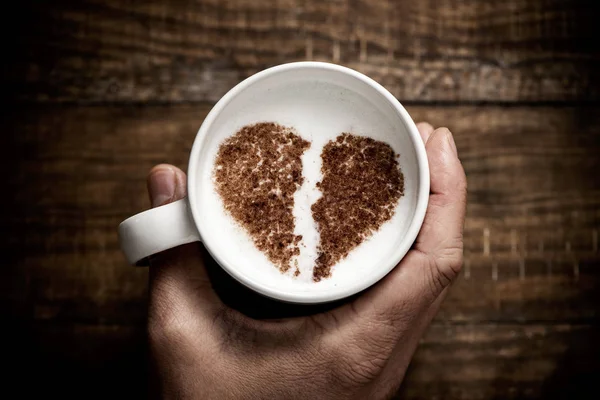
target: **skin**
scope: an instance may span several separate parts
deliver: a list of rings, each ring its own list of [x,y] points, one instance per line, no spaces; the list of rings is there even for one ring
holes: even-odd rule
[[[460,271],[463,251],[463,228],[466,204],[466,179],[452,135],[447,128],[435,128],[422,122],[417,126],[425,143],[431,172],[431,194],[424,224],[414,246],[396,268],[376,285],[359,295],[327,310],[304,309],[300,312],[308,315],[283,318],[286,306],[292,314],[298,314],[298,309],[260,299],[258,308],[280,310],[279,319],[269,319],[247,316],[225,300],[227,291],[243,297],[244,290],[234,284],[218,295],[215,290],[218,280],[210,272],[211,260],[200,244],[185,245],[154,256],[150,261],[150,273],[148,326],[150,349],[155,375],[155,393],[163,398],[250,399],[311,399],[383,399],[391,397],[399,388],[418,343],[440,306],[449,287]],[[153,208],[186,196],[186,177],[182,171],[173,166],[162,164],[153,168],[148,177],[148,187]]]

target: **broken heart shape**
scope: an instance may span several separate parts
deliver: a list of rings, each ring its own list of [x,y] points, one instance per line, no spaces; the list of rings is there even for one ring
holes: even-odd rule
[[[333,265],[346,256],[394,215],[396,205],[404,191],[404,177],[398,166],[395,153],[388,144],[369,138],[344,133],[324,146],[321,157],[323,161],[322,170],[323,178],[317,185],[323,196],[311,207],[313,217],[320,233],[319,256],[313,271],[313,279],[317,281],[330,276]]]
[[[303,237],[295,234],[294,194],[304,182],[301,156],[310,146],[310,142],[303,139],[291,128],[273,123],[259,123],[244,127],[221,144],[215,161],[214,178],[216,189],[222,199],[225,210],[247,231],[254,243],[281,272],[288,272],[294,265],[294,276],[300,275],[297,259],[300,255],[300,243]],[[393,216],[398,202],[404,191],[404,178],[397,161],[397,156],[389,144],[369,138],[347,133],[342,134],[324,146],[321,154],[322,164],[322,180],[316,185],[323,195],[311,206],[312,216],[320,236],[312,279],[316,282],[331,276],[332,267],[368,238]]]

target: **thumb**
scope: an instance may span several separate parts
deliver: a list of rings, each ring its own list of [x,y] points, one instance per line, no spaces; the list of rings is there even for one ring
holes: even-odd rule
[[[204,264],[205,251],[200,243],[191,243],[165,251],[150,257],[150,296],[151,306],[157,306],[158,312],[172,312],[174,306],[183,307],[188,310],[193,309],[195,314],[202,313],[211,314],[217,310],[221,303],[213,289]],[[186,174],[178,168],[167,164],[160,164],[151,169],[148,175],[147,184],[150,201],[153,208],[168,204],[184,198],[187,194]]]
[[[147,179],[147,188],[152,208],[162,206],[183,198],[187,195],[186,174],[178,168],[167,164],[161,164],[152,168],[149,173]]]

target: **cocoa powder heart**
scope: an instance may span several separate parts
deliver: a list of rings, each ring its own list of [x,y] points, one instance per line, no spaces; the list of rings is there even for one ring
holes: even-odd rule
[[[250,235],[256,247],[266,255],[283,273],[291,268],[294,258],[300,255],[299,244],[303,237],[294,234],[295,220],[293,215],[294,194],[303,183],[301,155],[310,147],[310,143],[302,138],[291,128],[272,123],[260,123],[244,127],[221,144],[216,158],[214,176],[216,189],[223,201],[224,208]],[[331,275],[331,268],[376,231],[393,216],[397,203],[404,191],[404,179],[397,162],[397,156],[388,144],[370,138],[344,133],[325,145],[322,151],[322,180],[317,185],[323,196],[310,208],[320,235],[318,254],[313,271],[313,280],[316,282]],[[300,274],[296,262],[294,276]]]
[[[283,272],[287,272],[291,266],[292,258],[301,254],[298,245],[302,237],[294,234],[295,219],[292,213],[294,205],[294,194],[303,183],[301,156],[311,145],[295,133],[293,129],[273,123],[259,123],[244,127],[234,135],[221,144],[215,162],[215,186],[222,199],[225,208],[239,224],[243,226],[250,235],[256,247],[260,250]],[[295,274],[299,275],[299,271],[296,266]]]
[[[399,168],[393,149],[386,143],[368,138],[345,133],[324,146],[322,153],[322,168],[323,180],[317,184],[323,195],[311,208],[313,217],[318,226],[320,234],[319,254],[313,272],[313,280],[317,281],[330,276],[332,266],[342,259],[393,216],[398,201],[404,191],[404,177]]]

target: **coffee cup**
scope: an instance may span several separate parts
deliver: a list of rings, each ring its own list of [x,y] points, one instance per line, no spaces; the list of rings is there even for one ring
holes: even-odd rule
[[[297,62],[269,68],[248,78],[229,91],[213,108],[200,127],[191,151],[188,168],[188,197],[141,213],[122,221],[119,227],[120,245],[128,261],[133,265],[154,254],[188,243],[200,241],[221,267],[234,278],[254,291],[271,298],[290,303],[324,303],[348,297],[370,287],[391,271],[407,253],[415,240],[423,222],[429,198],[429,169],[424,145],[415,124],[403,106],[387,90],[370,78],[349,68],[321,62]],[[214,185],[214,163],[221,144],[243,127],[269,120],[292,128],[310,143],[315,158],[327,142],[344,132],[350,132],[388,143],[399,156],[398,163],[404,178],[404,192],[397,205],[393,217],[368,239],[335,266],[330,277],[315,283],[305,270],[299,275],[280,273],[253,244],[252,240],[225,210]],[[304,199],[309,203],[316,199]]]

